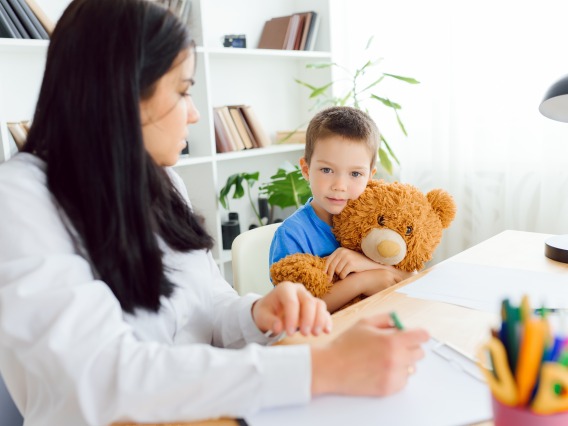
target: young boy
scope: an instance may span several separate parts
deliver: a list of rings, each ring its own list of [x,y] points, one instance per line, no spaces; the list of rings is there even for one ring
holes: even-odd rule
[[[332,231],[332,216],[341,212],[349,200],[358,198],[376,171],[375,166],[380,137],[376,124],[365,112],[349,107],[331,107],[320,112],[313,117],[307,129],[304,157],[299,160],[303,176],[310,184],[312,195],[308,202],[283,222],[274,235],[270,249],[270,265],[293,253],[307,253],[326,258],[326,272],[331,279],[335,273],[341,279],[335,283],[330,293],[323,297],[331,313],[355,297],[362,294],[369,296],[400,281],[410,275],[394,268],[376,263],[360,253],[340,247]]]

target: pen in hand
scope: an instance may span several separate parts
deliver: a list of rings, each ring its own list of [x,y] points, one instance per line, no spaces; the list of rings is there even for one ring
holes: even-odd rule
[[[391,320],[392,319],[395,326],[398,330],[403,330],[404,328],[397,315],[394,311],[390,313]]]

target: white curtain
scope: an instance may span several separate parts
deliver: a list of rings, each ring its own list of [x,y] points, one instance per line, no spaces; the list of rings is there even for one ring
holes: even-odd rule
[[[543,117],[537,109],[550,84],[568,73],[568,4],[560,0],[521,1],[505,0],[486,0],[470,1],[432,0],[372,1],[351,0],[337,2],[339,19],[334,24],[334,49],[338,61],[353,67],[374,56],[382,56],[381,71],[417,78],[421,84],[412,85],[386,80],[377,87],[377,91],[402,105],[401,116],[409,135],[406,139],[397,128],[392,113],[382,106],[369,110],[401,159],[400,180],[414,184],[424,191],[439,187],[448,190],[457,202],[458,214],[437,251],[434,262],[440,261],[504,230],[511,229],[555,234],[568,232],[568,123],[559,123]],[[369,36],[374,36],[373,48],[365,52],[364,47]]]

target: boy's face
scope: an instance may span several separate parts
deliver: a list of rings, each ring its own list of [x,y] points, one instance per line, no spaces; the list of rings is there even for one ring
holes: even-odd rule
[[[319,218],[331,225],[331,216],[341,212],[349,200],[358,198],[364,190],[367,183],[375,173],[376,169],[370,170],[371,156],[365,143],[360,141],[352,141],[339,136],[332,136],[322,139],[318,139],[313,152],[310,166],[303,157],[300,161],[302,173],[305,179],[309,181],[313,196],[311,204]]]

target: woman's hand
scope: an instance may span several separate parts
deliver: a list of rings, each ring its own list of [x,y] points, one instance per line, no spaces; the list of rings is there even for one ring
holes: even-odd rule
[[[359,321],[332,341],[324,346],[312,346],[312,395],[328,393],[352,395],[385,396],[399,391],[406,385],[408,378],[416,369],[416,362],[425,355],[421,345],[429,339],[428,332],[419,329],[404,331],[396,330],[389,315],[381,314]]]
[[[262,332],[272,331],[275,335],[285,331],[288,335],[292,335],[298,330],[305,336],[312,334],[317,336],[322,332],[329,333],[333,325],[325,303],[320,299],[314,297],[307,291],[303,285],[289,282],[281,282],[270,293],[255,302],[252,307],[252,314],[254,322]]]

